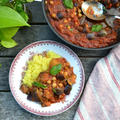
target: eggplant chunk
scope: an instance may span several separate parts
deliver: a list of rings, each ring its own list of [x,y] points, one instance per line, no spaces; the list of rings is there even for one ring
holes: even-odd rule
[[[53,93],[58,96],[62,94],[64,91],[63,89],[56,88],[55,91],[57,92]]]
[[[80,25],[84,25],[86,18],[86,17],[87,16],[83,15],[80,20]]]
[[[90,40],[91,40],[95,38],[95,33],[89,33],[85,36]]]
[[[29,100],[38,102],[42,100],[41,99],[42,93],[41,95],[42,91],[41,93],[38,89],[35,91],[33,91],[28,94],[27,99]]]
[[[102,31],[101,29],[100,33],[99,31],[97,36],[100,37],[102,37],[107,35],[107,31],[103,29]]]
[[[32,92],[30,92],[27,97],[28,100],[33,101],[35,100],[33,100],[33,96]]]
[[[30,92],[27,97],[27,99],[31,101],[35,101],[38,102],[39,100],[37,95],[36,92]]]
[[[58,19],[63,19],[64,17],[62,13],[60,12],[58,12],[57,15]]]
[[[67,84],[64,90],[64,93],[67,95],[69,95],[72,88],[72,86],[68,84]]]
[[[57,74],[56,77],[58,80],[64,80],[65,79],[63,74]]]

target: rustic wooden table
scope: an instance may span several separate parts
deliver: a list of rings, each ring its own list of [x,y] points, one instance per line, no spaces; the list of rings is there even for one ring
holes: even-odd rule
[[[84,70],[85,70],[86,82],[96,62],[101,58],[107,55],[109,51],[110,50],[98,51],[87,51],[75,48],[67,44],[58,38],[52,31],[47,24],[44,17],[42,9],[42,6],[40,2],[35,2],[33,3],[27,4],[27,6],[31,13],[32,13],[31,22],[30,21],[31,26],[30,28],[26,27],[25,28],[21,28],[17,34],[14,38],[19,44],[18,46],[12,49],[6,49],[2,51],[0,51],[0,64],[2,64],[2,66],[0,69],[0,120],[44,120],[72,120],[74,116],[76,110],[79,103],[80,99],[78,101],[74,106],[62,114],[51,117],[47,117],[37,116],[30,113],[21,108],[17,103],[10,92],[8,74],[9,76],[9,70],[11,63],[16,55],[22,48],[31,43],[36,41],[45,40],[54,40],[58,42],[62,43],[70,47],[79,57],[83,64]]]

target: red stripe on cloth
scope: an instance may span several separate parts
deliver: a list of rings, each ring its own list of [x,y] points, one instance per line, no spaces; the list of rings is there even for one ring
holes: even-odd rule
[[[112,71],[108,60],[106,56],[104,59],[106,63],[108,70],[114,82],[119,90],[120,92],[120,86],[115,77],[114,76],[113,72]]]
[[[81,114],[80,109],[79,107],[77,111],[81,119],[82,120],[84,120],[82,113]]]

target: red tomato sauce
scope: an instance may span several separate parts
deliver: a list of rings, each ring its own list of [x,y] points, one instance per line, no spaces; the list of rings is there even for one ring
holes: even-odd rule
[[[74,44],[82,47],[91,48],[99,48],[108,46],[113,44],[117,42],[117,29],[120,28],[120,20],[117,20],[116,25],[115,23],[114,28],[109,27],[106,23],[105,20],[101,21],[94,21],[89,19],[82,13],[81,9],[81,5],[84,0],[73,0],[74,7],[71,9],[66,8],[64,5],[62,0],[46,0],[45,2],[46,6],[47,14],[50,22],[54,29],[66,40]],[[92,28],[93,25],[102,25],[102,29],[98,32],[94,31],[93,33]]]

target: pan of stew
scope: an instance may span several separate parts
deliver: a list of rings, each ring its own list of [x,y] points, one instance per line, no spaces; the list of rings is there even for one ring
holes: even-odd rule
[[[52,30],[60,39],[73,46],[81,49],[88,50],[103,50],[112,48],[119,44],[120,40],[120,19],[115,19],[112,21],[113,20],[109,17],[106,17],[106,19],[99,21],[92,20],[86,17],[83,13],[81,9],[81,7],[82,3],[86,0],[70,0],[71,2],[70,4],[68,0],[44,0],[42,2],[42,4],[44,15],[48,24]],[[120,17],[120,4],[119,0],[95,0],[101,2],[107,9],[110,14],[115,15],[119,15]]]

